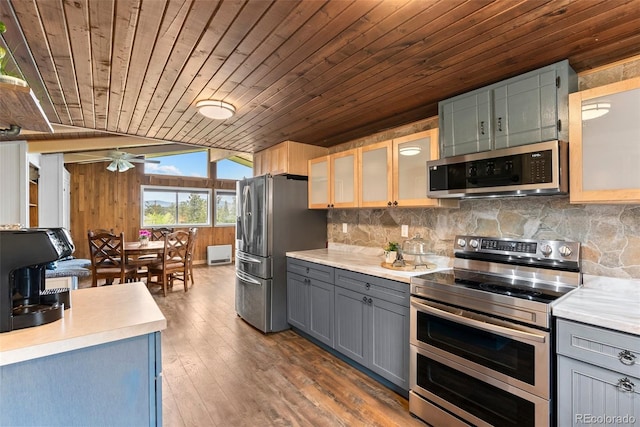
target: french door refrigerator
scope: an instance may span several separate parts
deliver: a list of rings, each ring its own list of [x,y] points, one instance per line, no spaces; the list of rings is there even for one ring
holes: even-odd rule
[[[283,175],[273,176],[269,174],[237,181],[236,191],[237,208],[236,241],[236,274],[235,305],[237,314],[244,320],[264,333],[280,331],[290,328],[287,322],[287,306],[286,251],[292,251],[325,248],[327,240],[327,231],[326,210],[308,210],[306,177]]]

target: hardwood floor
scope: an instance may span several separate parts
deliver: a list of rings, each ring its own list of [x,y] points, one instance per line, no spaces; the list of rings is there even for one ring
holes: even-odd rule
[[[265,335],[248,325],[236,315],[234,307],[234,266],[195,266],[195,283],[186,294],[181,286],[177,286],[165,297],[153,290],[154,297],[167,320],[168,328],[162,333],[163,385],[163,417],[165,426],[419,426],[426,425],[409,415],[407,400],[356,370],[352,367],[291,331]]]

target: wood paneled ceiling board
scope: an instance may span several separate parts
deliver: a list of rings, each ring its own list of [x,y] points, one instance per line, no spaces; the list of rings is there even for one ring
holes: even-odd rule
[[[578,73],[640,54],[640,0],[336,0],[292,1],[264,0],[50,0],[44,1],[0,0],[0,19],[8,26],[2,42],[16,50],[16,62],[52,124],[78,128],[78,138],[97,132],[249,153],[289,140],[327,147],[436,115],[438,101],[566,58]],[[235,105],[236,115],[224,121],[207,120],[196,112],[195,102],[213,97]],[[52,138],[31,133],[16,137],[2,136],[0,140]]]
[[[11,125],[16,125],[22,128],[46,133],[53,132],[53,130],[32,90],[28,87],[0,82],[0,125],[8,127]]]

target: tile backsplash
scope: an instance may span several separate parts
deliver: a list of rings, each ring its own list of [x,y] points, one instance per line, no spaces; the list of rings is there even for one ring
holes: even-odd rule
[[[334,209],[328,211],[328,238],[330,242],[381,248],[389,241],[402,242],[408,238],[400,237],[401,225],[408,225],[410,238],[418,234],[431,244],[429,250],[439,255],[453,257],[453,242],[456,235],[461,234],[483,236],[565,240],[581,242],[583,273],[592,275],[640,279],[640,205],[570,205],[568,197],[555,196],[551,197],[536,196],[532,197],[513,197],[497,199],[477,199],[461,201],[459,209],[418,208],[364,209]],[[347,223],[348,233],[342,233],[342,223]]]

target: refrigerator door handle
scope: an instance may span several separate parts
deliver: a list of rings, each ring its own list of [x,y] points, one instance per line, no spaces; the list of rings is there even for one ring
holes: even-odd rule
[[[248,283],[256,285],[261,286],[261,282],[244,273],[240,271],[236,270],[236,276],[241,280]]]
[[[240,253],[241,252],[236,252],[236,259],[240,260],[241,261],[260,264],[261,262],[261,260],[256,258],[251,257]]]

